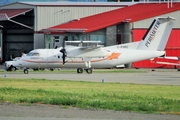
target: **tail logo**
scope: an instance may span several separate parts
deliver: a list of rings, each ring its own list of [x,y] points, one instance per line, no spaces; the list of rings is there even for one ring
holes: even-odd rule
[[[161,23],[158,21],[157,21],[154,26],[150,31],[150,34],[148,39],[145,44],[146,47],[149,47],[150,44],[155,37],[157,31]]]

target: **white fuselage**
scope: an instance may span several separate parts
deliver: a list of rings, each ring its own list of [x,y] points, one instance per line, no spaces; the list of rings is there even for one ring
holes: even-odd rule
[[[106,68],[129,63],[137,61],[149,59],[163,55],[166,52],[162,51],[143,50],[129,49],[123,49],[117,46],[111,46],[113,47],[109,47],[99,48],[95,50],[85,51],[80,50],[80,52],[77,47],[71,47],[67,48],[67,53],[66,62],[63,66],[62,61],[62,54],[59,49],[41,49],[33,50],[33,52],[38,52],[40,56],[33,56],[29,55],[21,57],[21,59],[15,62],[13,65],[18,67],[35,68],[86,68],[85,64],[86,60],[91,62],[91,68]],[[87,57],[90,56],[92,57]]]
[[[103,68],[112,67],[124,64],[126,64],[138,61],[150,59],[157,57],[159,57],[165,54],[164,50],[171,32],[173,27],[174,22],[174,18],[170,17],[165,18],[163,17],[157,17],[159,18],[155,18],[144,36],[141,41],[138,42],[128,43],[106,47],[101,48],[100,46],[85,46],[87,47],[81,46],[76,47],[74,46],[64,46],[64,48],[52,49],[39,49],[33,50],[26,55],[28,56],[24,56],[19,60],[13,63],[13,66],[17,67],[36,68],[64,68],[62,67],[71,68],[87,68],[88,73],[92,73],[91,69],[88,68]],[[91,43],[94,41],[80,41],[81,44],[85,42],[87,43]],[[66,58],[64,59],[61,58]]]

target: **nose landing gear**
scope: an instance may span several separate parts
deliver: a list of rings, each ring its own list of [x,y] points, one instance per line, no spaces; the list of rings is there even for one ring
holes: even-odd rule
[[[28,69],[24,69],[24,74],[28,74]]]

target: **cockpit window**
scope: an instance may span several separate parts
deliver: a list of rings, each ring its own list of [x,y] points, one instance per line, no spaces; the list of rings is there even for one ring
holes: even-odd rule
[[[33,56],[39,56],[39,53],[33,53],[32,57]]]
[[[28,56],[40,56],[39,53],[35,52],[31,52],[26,55]]]
[[[30,52],[25,56],[32,56],[32,54],[34,53]]]

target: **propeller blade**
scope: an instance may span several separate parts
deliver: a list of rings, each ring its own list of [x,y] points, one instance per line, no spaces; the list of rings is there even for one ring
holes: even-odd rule
[[[66,62],[65,59],[67,55],[66,54],[65,44],[65,40],[63,38],[63,47],[62,45],[63,48],[59,51],[64,55],[62,56],[63,62],[63,66]]]
[[[63,64],[67,63],[65,61],[66,54],[66,50],[65,49],[61,49],[60,51],[63,55],[62,54]]]

